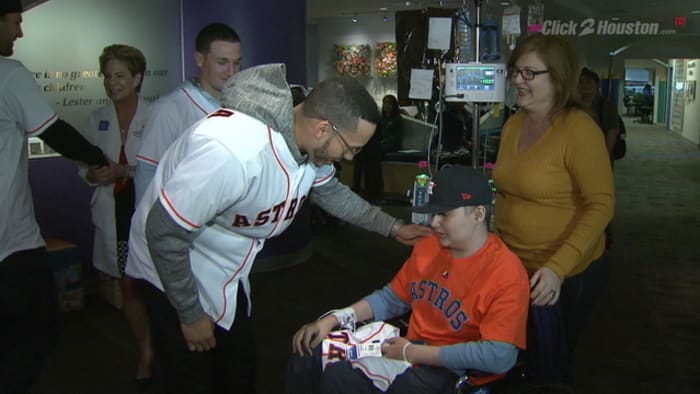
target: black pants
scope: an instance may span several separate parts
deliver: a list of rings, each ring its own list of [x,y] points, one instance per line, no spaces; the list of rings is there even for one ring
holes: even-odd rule
[[[46,249],[42,248],[20,251],[12,254],[0,262],[0,337],[3,341],[0,345],[0,393],[9,394],[28,393],[39,373],[48,355],[54,346],[58,336],[58,311],[55,286],[48,264]]]
[[[349,362],[343,361],[328,364],[325,370],[321,372],[320,346],[316,346],[312,355],[303,357],[293,354],[289,361],[285,389],[285,394],[338,394],[342,393],[353,394],[373,394],[382,392],[360,371],[353,368]],[[385,393],[408,394],[449,394],[453,393],[458,376],[446,368],[426,366],[419,366],[408,369],[397,377]]]
[[[161,367],[165,392],[171,394],[222,394],[231,393],[240,394],[255,393],[256,365],[256,351],[249,318],[247,313],[248,309],[247,299],[240,284],[237,299],[237,310],[234,323],[229,331],[215,325],[216,348],[205,352],[193,352],[188,350],[182,333],[178,316],[164,292],[143,281],[142,291],[151,322],[151,333],[155,356]]]

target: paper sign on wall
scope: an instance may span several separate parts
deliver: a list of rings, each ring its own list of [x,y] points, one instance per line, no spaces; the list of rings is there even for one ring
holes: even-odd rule
[[[432,100],[433,84],[434,69],[411,69],[410,87],[409,94],[409,98],[423,100]]]
[[[452,19],[450,18],[440,18],[430,17],[429,22],[428,49],[450,50],[451,27]]]

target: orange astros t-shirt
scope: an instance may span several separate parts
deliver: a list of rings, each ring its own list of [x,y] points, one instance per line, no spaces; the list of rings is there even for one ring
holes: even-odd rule
[[[472,256],[465,258],[453,258],[449,250],[440,245],[437,234],[417,242],[411,255],[389,285],[402,301],[412,304],[412,311],[407,336],[410,340],[423,341],[430,345],[446,345],[479,340],[488,340],[506,342],[525,350],[526,340],[526,323],[529,300],[529,283],[527,274],[517,256],[508,249],[498,236],[491,233],[483,247]]]

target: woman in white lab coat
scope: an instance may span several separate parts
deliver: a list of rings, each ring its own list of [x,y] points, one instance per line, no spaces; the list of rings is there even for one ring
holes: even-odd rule
[[[93,263],[97,269],[113,277],[120,278],[123,309],[128,322],[137,340],[139,348],[139,360],[136,375],[137,389],[144,389],[150,384],[152,356],[148,319],[143,302],[137,292],[134,279],[126,276],[124,270],[126,263],[129,227],[135,204],[133,180],[133,170],[136,164],[136,155],[140,148],[144,126],[150,111],[150,104],[138,96],[146,66],[145,56],[137,49],[126,45],[112,45],[105,48],[99,59],[104,88],[112,102],[90,113],[84,135],[90,142],[100,147],[110,162],[108,166],[96,168],[81,168],[81,174],[89,184],[96,185],[91,202],[92,219],[95,227]]]

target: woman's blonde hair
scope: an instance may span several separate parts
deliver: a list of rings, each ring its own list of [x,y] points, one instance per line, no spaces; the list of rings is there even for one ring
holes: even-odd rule
[[[138,74],[142,75],[136,90],[139,93],[142,82],[145,75],[146,67],[146,59],[142,52],[138,49],[131,46],[119,44],[114,44],[104,48],[102,53],[99,58],[100,69],[100,73],[104,74],[104,70],[108,61],[115,59],[124,62],[133,76]]]

